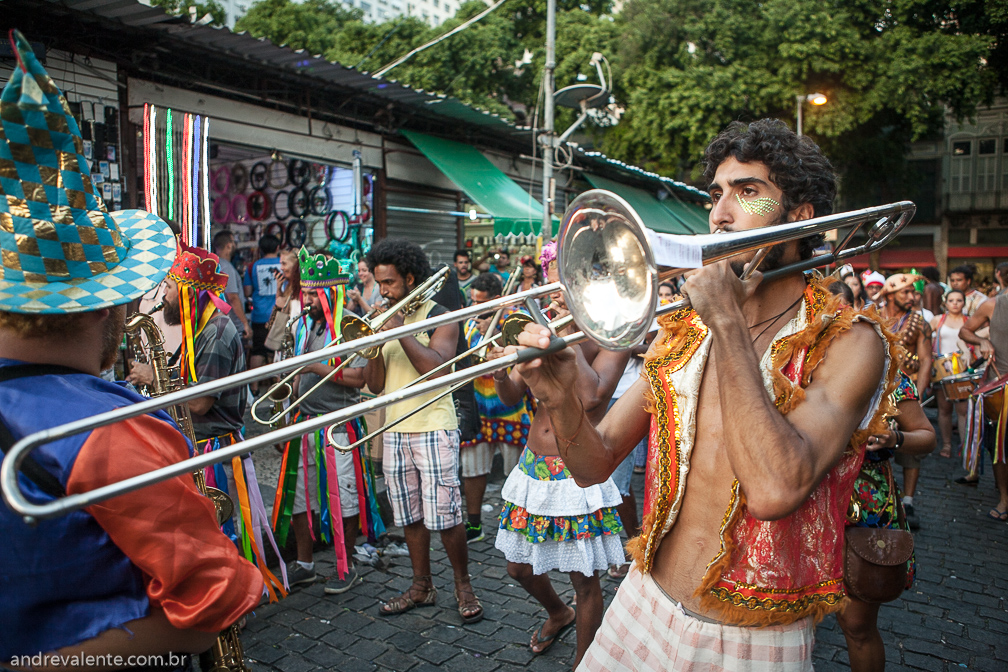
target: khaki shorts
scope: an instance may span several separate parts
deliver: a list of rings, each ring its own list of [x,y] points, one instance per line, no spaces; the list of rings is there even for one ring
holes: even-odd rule
[[[494,452],[499,451],[503,459],[503,473],[507,476],[516,465],[523,448],[502,442],[481,442],[474,445],[460,448],[459,458],[462,478],[470,478],[488,475],[492,470]]]

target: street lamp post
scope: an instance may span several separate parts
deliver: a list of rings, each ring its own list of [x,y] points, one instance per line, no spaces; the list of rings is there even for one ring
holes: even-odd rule
[[[796,97],[797,136],[803,136],[803,103],[807,101],[815,105],[820,106],[826,103],[828,99],[823,93],[813,93],[804,95],[798,94]]]

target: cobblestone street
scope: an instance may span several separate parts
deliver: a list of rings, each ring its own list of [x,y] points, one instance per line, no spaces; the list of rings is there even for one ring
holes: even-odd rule
[[[436,534],[432,540],[432,564],[439,603],[391,618],[378,615],[378,603],[406,589],[410,583],[409,557],[391,557],[383,570],[359,566],[363,581],[341,596],[324,595],[323,578],[335,573],[333,548],[315,552],[319,583],[297,589],[281,603],[261,606],[250,619],[242,637],[254,670],[297,672],[319,669],[421,671],[433,669],[487,671],[570,669],[575,638],[573,629],[542,655],[534,657],[527,643],[545,617],[538,605],[507,576],[504,557],[492,546],[496,515],[500,508],[500,477],[489,484],[486,501],[495,511],[483,514],[487,539],[470,545],[470,572],[487,617],[478,624],[463,626],[453,599],[452,573]],[[961,472],[955,459],[941,459],[935,453],[925,461],[915,502],[922,529],[916,534],[917,580],[914,588],[880,610],[879,626],[886,644],[888,670],[976,670],[993,672],[1008,670],[1008,525],[987,519],[987,512],[996,501],[989,464],[977,489],[952,483]],[[848,669],[845,641],[834,617],[828,617],[817,628],[814,661],[818,672]],[[272,450],[260,469],[267,502],[272,502]],[[574,598],[568,577],[554,572],[550,577],[565,600]],[[606,576],[602,583],[607,606],[618,585]],[[635,492],[642,493],[642,477],[635,476]],[[401,531],[393,527],[390,535],[396,539]]]

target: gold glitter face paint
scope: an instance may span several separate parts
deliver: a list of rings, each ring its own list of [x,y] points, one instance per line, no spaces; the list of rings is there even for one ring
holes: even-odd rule
[[[775,211],[775,207],[779,207],[781,204],[774,199],[769,197],[762,197],[748,200],[744,199],[737,193],[736,198],[739,204],[745,212],[751,215],[756,215],[767,216]]]

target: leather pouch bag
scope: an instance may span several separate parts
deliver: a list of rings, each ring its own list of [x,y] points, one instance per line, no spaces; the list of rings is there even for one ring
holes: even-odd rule
[[[883,603],[897,599],[904,590],[908,568],[908,563],[915,547],[911,532],[902,529],[849,527],[845,531],[845,547],[844,578],[849,593],[860,600],[869,603]]]

